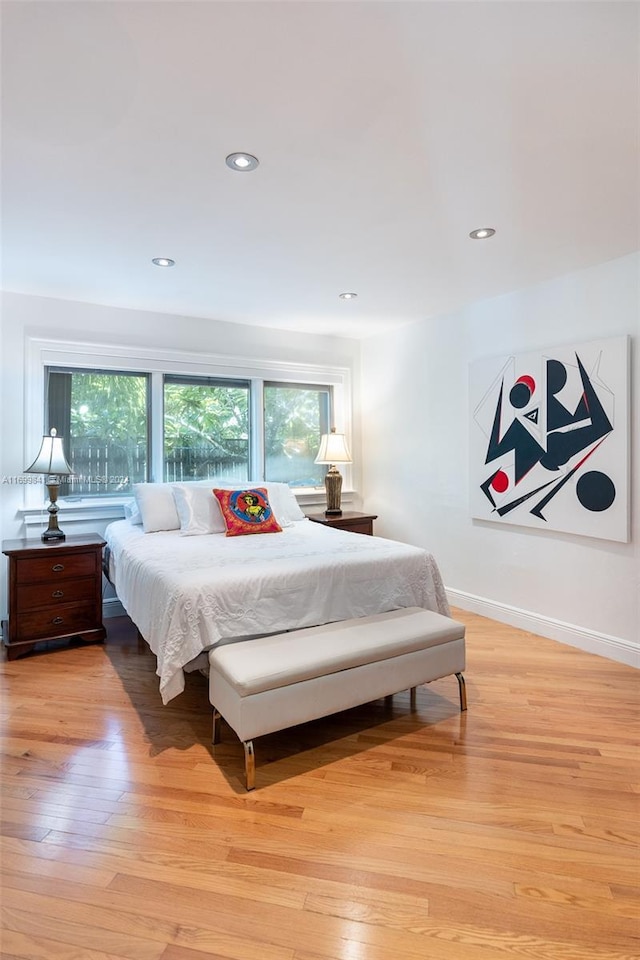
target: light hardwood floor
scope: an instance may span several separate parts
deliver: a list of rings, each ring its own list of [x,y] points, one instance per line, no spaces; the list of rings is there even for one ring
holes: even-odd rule
[[[189,675],[185,693],[165,708],[159,700],[153,655],[137,653],[135,632],[126,618],[109,621],[105,645],[71,646],[0,664],[2,688],[2,959],[59,960],[330,960],[636,960],[640,957],[638,811],[638,673],[630,668],[458,610],[454,613],[467,623],[468,714],[459,714],[456,679],[447,678],[418,689],[417,710],[411,714],[408,694],[397,694],[391,707],[381,701],[256,741],[256,791],[244,792],[242,747],[227,727],[213,760],[207,684],[200,674]]]

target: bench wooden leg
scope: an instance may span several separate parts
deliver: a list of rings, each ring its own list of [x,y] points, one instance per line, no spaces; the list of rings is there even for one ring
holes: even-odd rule
[[[254,752],[253,743],[250,739],[249,741],[243,741],[245,761],[245,773],[246,787],[247,791],[254,789],[255,785],[255,757]]]
[[[410,687],[410,706],[411,710],[416,710],[416,701],[417,687]]]
[[[461,711],[467,711],[467,706],[466,687],[464,678],[461,672],[456,673],[456,677],[458,681],[459,688],[460,702],[460,707]]]
[[[213,719],[212,742],[215,745],[221,741],[221,716],[219,712],[214,708],[213,713]]]

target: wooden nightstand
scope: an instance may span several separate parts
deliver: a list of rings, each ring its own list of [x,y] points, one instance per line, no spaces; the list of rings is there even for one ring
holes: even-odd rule
[[[9,557],[9,620],[3,622],[3,634],[8,659],[12,660],[29,651],[39,642],[77,637],[87,641],[102,641],[106,634],[102,621],[102,549],[106,542],[97,534],[89,534],[82,536],[69,536],[63,541],[50,541],[46,543],[33,539],[6,540],[2,544],[2,552]]]
[[[327,526],[341,529],[372,536],[373,534],[373,521],[377,519],[377,515],[366,514],[353,511],[343,511],[341,515],[327,516],[323,513],[315,514],[307,514],[307,518],[314,522],[323,524]]]

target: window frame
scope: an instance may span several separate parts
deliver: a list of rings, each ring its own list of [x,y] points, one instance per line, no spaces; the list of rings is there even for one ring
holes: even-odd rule
[[[163,415],[164,375],[225,380],[250,381],[250,416],[254,426],[250,439],[250,461],[256,472],[264,473],[263,413],[264,409],[263,384],[271,383],[331,388],[331,424],[350,438],[352,426],[352,375],[349,367],[283,361],[217,354],[200,354],[170,349],[163,349],[27,337],[24,437],[25,463],[29,462],[30,451],[37,448],[45,426],[45,367],[63,367],[86,371],[98,369],[108,372],[148,373],[150,377],[150,438],[149,481],[164,482],[164,417],[154,415],[156,411]],[[132,494],[102,496],[93,495],[69,502],[62,501],[66,512],[75,509],[90,513],[89,519],[112,515]],[[43,503],[40,485],[24,484],[24,513],[42,511]],[[295,493],[303,502],[317,501],[324,488],[296,488]],[[344,464],[345,493],[352,490],[352,468]]]

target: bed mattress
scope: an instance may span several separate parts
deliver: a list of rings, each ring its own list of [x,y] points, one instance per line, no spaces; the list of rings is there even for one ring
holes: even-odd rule
[[[184,670],[198,664],[199,656],[216,644],[291,630],[418,605],[449,616],[445,591],[435,559],[426,550],[398,542],[334,529],[302,519],[277,533],[237,537],[220,535],[182,536],[178,530],[148,534],[127,519],[108,525],[105,535],[109,550],[111,579],[120,601],[156,656],[162,702],[167,703],[184,689]]]

